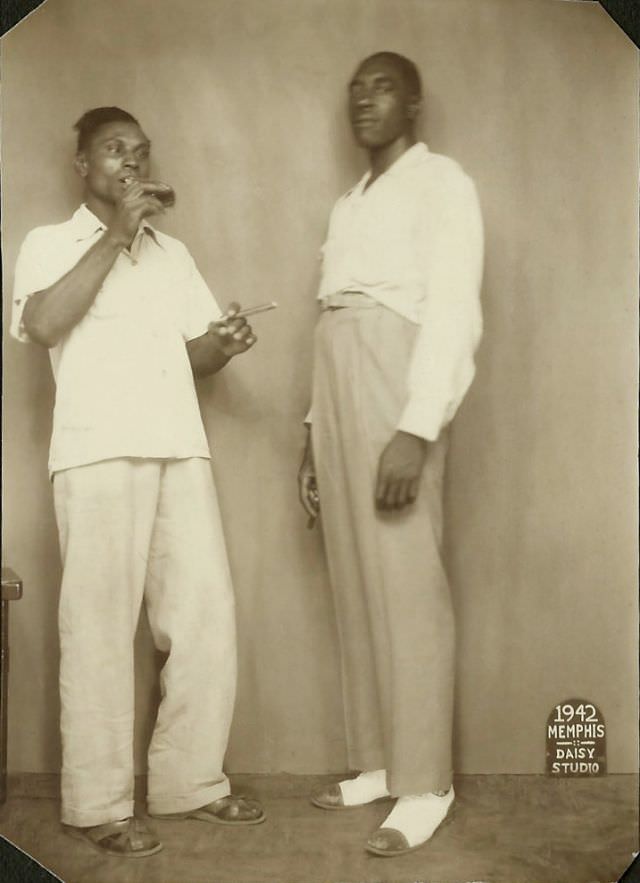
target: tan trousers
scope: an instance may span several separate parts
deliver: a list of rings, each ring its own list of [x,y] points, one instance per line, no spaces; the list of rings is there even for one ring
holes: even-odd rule
[[[335,604],[340,642],[348,758],[351,768],[360,770],[387,769],[387,785],[393,797],[449,789],[452,774],[451,751],[454,666],[454,623],[450,593],[440,554],[442,523],[442,483],[447,443],[446,432],[429,449],[417,502],[401,511],[383,512],[375,510],[374,493],[379,456],[393,435],[406,399],[406,378],[417,327],[385,307],[363,299],[363,306],[324,311],[319,321],[315,338],[312,437],[327,558]]]
[[[234,600],[216,495],[208,460],[195,458],[171,461],[116,459],[67,470],[54,475],[54,495],[63,564],[63,574],[59,609],[61,726],[63,755],[62,778],[62,821],[75,826],[91,826],[126,817],[133,814],[134,637],[143,598],[156,647],[167,656],[161,674],[161,700],[148,755],[148,804],[151,812],[166,813],[190,810],[229,794],[229,783],[222,770],[234,700],[236,673]]]

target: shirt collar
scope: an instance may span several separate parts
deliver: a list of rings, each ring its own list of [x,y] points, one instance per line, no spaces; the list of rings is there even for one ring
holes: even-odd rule
[[[396,160],[392,164],[386,171],[379,176],[377,180],[394,176],[422,162],[429,153],[429,149],[426,143],[422,142],[417,142],[409,148]],[[367,182],[371,174],[369,169],[362,177],[352,192],[362,195]]]
[[[71,221],[74,237],[76,242],[84,241],[94,236],[98,233],[106,230],[105,224],[89,209],[85,203],[82,203],[72,216]],[[136,237],[143,233],[148,233],[155,243],[160,246],[157,236],[157,231],[146,219],[142,219]]]

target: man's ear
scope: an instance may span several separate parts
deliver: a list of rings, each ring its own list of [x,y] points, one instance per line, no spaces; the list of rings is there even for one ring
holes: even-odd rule
[[[415,121],[419,114],[421,107],[421,100],[419,96],[414,96],[409,99],[407,106],[407,116],[411,121]]]
[[[75,157],[73,164],[74,168],[79,175],[83,178],[87,177],[88,171],[88,164],[85,156],[83,152],[78,152]]]

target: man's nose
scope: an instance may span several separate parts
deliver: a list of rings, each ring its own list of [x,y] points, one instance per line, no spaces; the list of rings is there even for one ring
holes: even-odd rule
[[[123,165],[127,168],[138,168],[139,162],[137,156],[133,153],[129,153],[125,155],[123,161]]]
[[[356,97],[356,101],[355,102],[357,107],[369,106],[372,102],[372,94],[371,90],[367,89],[363,89]]]

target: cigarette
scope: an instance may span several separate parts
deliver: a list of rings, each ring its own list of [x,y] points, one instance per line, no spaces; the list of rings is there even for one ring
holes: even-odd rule
[[[263,304],[241,310],[231,316],[225,313],[216,321],[221,323],[234,318],[241,318],[249,316],[274,309],[278,306],[277,302],[272,302]]]

